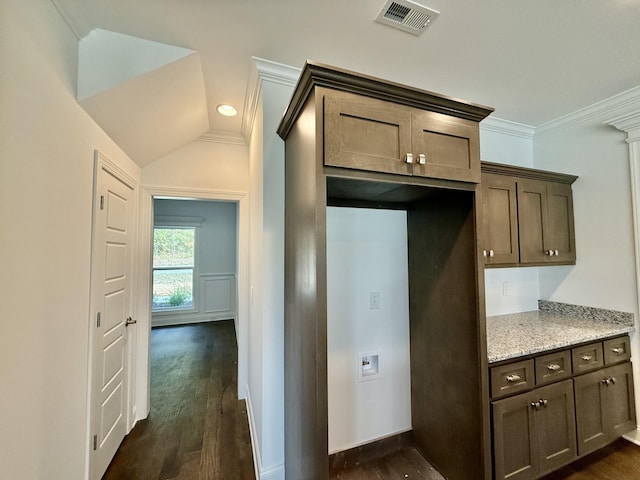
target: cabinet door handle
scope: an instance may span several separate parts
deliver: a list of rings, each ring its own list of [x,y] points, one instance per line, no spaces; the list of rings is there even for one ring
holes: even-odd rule
[[[558,255],[558,250],[554,250],[550,249],[546,251],[545,254],[549,256],[554,256]]]
[[[538,402],[532,402],[530,405],[532,409],[536,409],[536,410],[540,407],[540,403]]]
[[[620,354],[624,352],[624,349],[621,347],[614,347],[616,348],[612,348],[611,351],[616,354]]]
[[[483,250],[483,257],[485,257],[486,259],[487,255],[487,250]]]
[[[615,384],[616,382],[616,381],[615,377],[610,377],[609,380],[611,384]]]
[[[510,374],[512,375],[507,375],[506,378],[507,382],[512,383],[516,382],[521,380],[521,377],[519,375],[515,374]]]
[[[544,399],[540,399],[540,401],[538,403],[544,408],[546,408],[548,404],[548,400]]]
[[[593,358],[593,356],[591,355],[584,355],[580,358],[584,361],[587,362],[592,360]]]
[[[411,153],[407,153],[405,158],[405,162],[408,164],[412,164],[413,162],[413,154]]]
[[[559,254],[559,250],[556,249],[555,252],[555,256],[558,256]]]
[[[556,371],[560,369],[561,368],[560,365],[556,364],[549,364],[548,366],[547,364],[547,369],[551,371]]]
[[[489,257],[493,258],[495,255],[495,253],[493,249],[490,249],[489,252]]]
[[[418,163],[421,165],[425,165],[426,163],[426,155],[424,154],[419,154],[418,159]]]

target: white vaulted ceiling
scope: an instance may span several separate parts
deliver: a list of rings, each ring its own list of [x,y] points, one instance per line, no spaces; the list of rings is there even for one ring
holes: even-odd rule
[[[254,56],[300,68],[307,58],[443,94],[494,107],[496,117],[535,127],[611,96],[640,85],[640,0],[422,0],[418,2],[441,13],[419,37],[374,22],[384,0],[128,0],[53,0],[81,39],[97,28],[197,52],[201,67],[206,125],[189,126],[189,135],[176,135],[174,142],[200,135],[202,128],[237,135],[241,132],[244,104]],[[177,98],[158,110],[146,105],[151,117],[168,119],[189,117],[182,102]],[[130,94],[122,94],[118,115],[131,118],[131,128],[146,121]],[[215,106],[229,102],[241,111],[237,117],[229,118],[218,115]],[[180,93],[180,75],[167,75],[166,79],[154,78],[158,82],[166,82],[167,91]],[[192,71],[182,90],[193,87]]]

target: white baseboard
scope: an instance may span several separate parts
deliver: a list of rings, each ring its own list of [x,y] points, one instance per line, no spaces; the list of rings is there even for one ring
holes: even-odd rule
[[[256,436],[256,429],[249,386],[247,384],[246,389],[246,401],[248,419],[254,463],[254,467],[256,478],[258,480],[285,480],[285,471],[284,464],[277,465],[264,469],[263,470],[259,445],[260,445]]]
[[[624,435],[623,438],[627,440],[636,445],[640,446],[640,427],[637,428],[637,429],[630,432]]]

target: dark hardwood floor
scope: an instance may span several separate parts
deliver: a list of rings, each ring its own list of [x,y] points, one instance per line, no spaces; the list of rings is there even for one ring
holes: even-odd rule
[[[245,402],[237,400],[237,345],[233,321],[220,321],[199,324],[153,329],[151,336],[151,410],[148,419],[138,423],[125,439],[103,478],[109,480],[249,480],[255,479]]]
[[[542,480],[640,480],[640,447],[625,440],[621,439],[612,444],[577,461],[566,467],[546,476]]]
[[[621,439],[599,451],[577,461],[572,464],[542,478],[541,480],[640,480],[640,447]],[[431,480],[442,480],[443,478],[413,447],[383,458],[341,471],[332,476],[330,480],[394,480],[398,479]]]

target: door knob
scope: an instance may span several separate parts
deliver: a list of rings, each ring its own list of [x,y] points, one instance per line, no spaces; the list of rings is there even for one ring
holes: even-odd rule
[[[130,325],[136,324],[137,322],[137,320],[133,320],[132,317],[127,317],[125,324],[126,328],[127,327]]]

